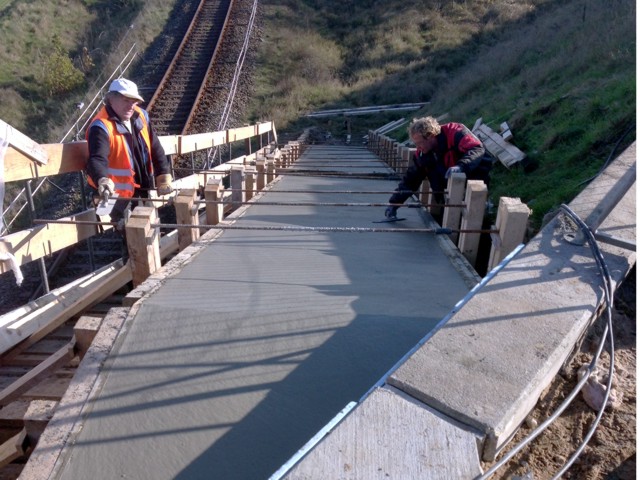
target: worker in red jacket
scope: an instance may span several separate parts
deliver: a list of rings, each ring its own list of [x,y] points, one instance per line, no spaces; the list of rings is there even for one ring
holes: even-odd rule
[[[396,190],[389,200],[390,204],[401,204],[414,193],[418,190],[423,180],[428,179],[435,198],[438,203],[444,203],[444,192],[446,188],[448,179],[453,172],[461,172],[466,174],[467,179],[482,180],[489,184],[489,173],[493,163],[492,157],[487,154],[481,141],[464,125],[460,123],[448,123],[440,125],[435,118],[429,116],[413,120],[409,127],[409,135],[417,149],[413,158],[413,162],[407,170]],[[398,207],[393,205],[386,208],[385,216],[391,219],[395,218]]]
[[[137,106],[143,100],[135,83],[123,78],[112,81],[104,100],[104,106],[96,115],[89,126],[87,133],[89,156],[87,167],[88,183],[97,190],[99,197],[117,195],[119,198],[110,214],[112,222],[121,222],[130,203],[126,198],[137,197],[148,197],[148,191],[155,186],[159,195],[169,194],[172,189],[171,165],[157,136],[151,125],[147,111]]]

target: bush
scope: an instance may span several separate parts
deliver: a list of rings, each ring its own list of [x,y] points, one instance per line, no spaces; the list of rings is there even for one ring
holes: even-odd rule
[[[59,96],[74,91],[83,85],[85,81],[83,73],[74,66],[72,61],[68,54],[62,45],[58,37],[54,36],[52,43],[53,48],[53,52],[48,58],[44,65],[44,69],[42,83],[47,95],[52,96]]]

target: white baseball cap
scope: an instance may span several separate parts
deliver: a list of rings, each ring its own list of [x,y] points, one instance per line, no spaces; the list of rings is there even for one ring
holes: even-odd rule
[[[144,100],[140,95],[136,84],[128,79],[121,78],[115,80],[111,83],[109,88],[109,92],[116,92],[126,97],[138,100],[143,102]]]

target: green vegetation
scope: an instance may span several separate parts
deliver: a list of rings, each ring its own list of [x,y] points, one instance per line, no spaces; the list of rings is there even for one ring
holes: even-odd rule
[[[0,1],[0,118],[39,142],[57,142],[73,122],[78,112],[75,105],[80,102],[88,103],[134,43],[138,52],[142,52],[161,31],[176,0],[115,0],[46,0],[32,1],[20,0]]]
[[[418,3],[395,0],[265,0],[261,2],[261,40],[253,75],[254,93],[245,121],[275,120],[279,133],[295,135],[310,126],[322,127],[337,137],[345,135],[343,118],[311,120],[303,116],[312,110],[430,101],[428,108],[408,114],[407,118],[429,114],[471,125],[480,117],[496,130],[502,122],[508,122],[514,135],[513,143],[528,154],[527,163],[508,170],[498,163],[494,169],[491,196],[495,204],[500,196],[519,197],[532,208],[534,228],[540,227],[544,215],[572,199],[601,168],[621,138],[617,153],[635,140],[636,59],[635,6],[634,0],[520,0],[427,0]],[[55,143],[77,115],[76,102],[90,100],[133,43],[140,54],[163,29],[176,0],[0,0],[0,117],[38,141]],[[399,112],[352,117],[352,139],[401,116]],[[52,84],[54,68],[71,75],[60,88]],[[405,128],[390,133],[399,140],[407,140]]]
[[[373,0],[346,3],[333,0],[265,1],[265,40],[261,47],[256,75],[258,86],[250,119],[275,119],[280,131],[299,131],[311,125],[331,131],[334,137],[344,135],[342,119],[310,120],[302,116],[312,110],[429,101],[429,107],[409,115],[408,119],[429,114],[472,126],[478,117],[498,131],[500,123],[508,122],[514,135],[513,143],[529,155],[523,165],[507,169],[496,163],[490,195],[496,204],[500,196],[519,197],[533,209],[533,228],[539,228],[546,213],[571,200],[601,168],[619,139],[625,135],[616,153],[635,140],[636,65],[635,60],[635,2],[628,0],[601,2],[593,0],[530,0],[519,2],[500,0],[406,2]],[[401,113],[352,117],[352,128],[358,131],[354,138],[400,117]],[[291,66],[292,57],[308,71],[322,72],[313,77]],[[405,128],[390,133],[399,140],[408,140]],[[300,45],[313,46],[313,51],[301,49]]]
[[[58,37],[54,36],[52,40],[53,46],[53,52],[49,57],[45,59],[42,82],[46,92],[50,96],[63,95],[78,89],[84,84],[84,73],[74,66],[71,59],[62,45]]]

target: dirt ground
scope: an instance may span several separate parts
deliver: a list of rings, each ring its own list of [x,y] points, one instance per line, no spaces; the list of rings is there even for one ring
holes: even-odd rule
[[[607,407],[596,430],[580,456],[561,478],[580,480],[624,480],[636,478],[636,274],[635,267],[617,291],[612,316],[615,346],[613,390],[612,394],[616,399],[615,406]],[[490,478],[509,480],[537,480],[553,478],[575,452],[596,418],[596,413],[585,401],[580,392],[566,410],[548,428]],[[604,314],[593,326],[571,364],[561,371],[543,394],[538,404],[530,416],[539,424],[549,418],[560,404],[572,391],[577,381],[577,372],[580,366],[589,364],[600,340],[606,320]],[[609,345],[607,341],[598,365],[598,379],[604,383],[609,367]],[[536,427],[534,423],[523,426],[509,445],[516,445]],[[488,471],[492,464],[485,464],[483,470]],[[501,454],[508,452],[508,445]]]

